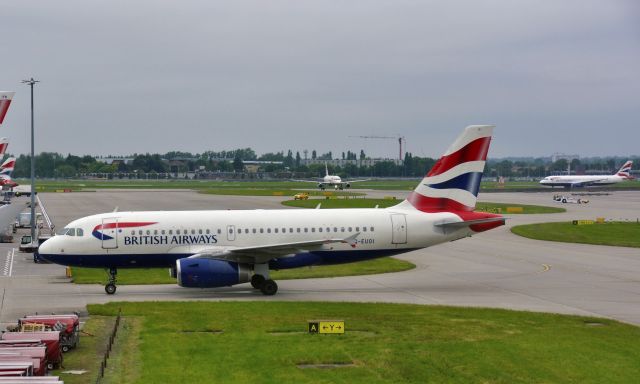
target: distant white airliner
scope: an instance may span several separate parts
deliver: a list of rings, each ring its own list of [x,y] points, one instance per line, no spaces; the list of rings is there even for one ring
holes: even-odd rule
[[[352,183],[367,181],[368,179],[361,180],[357,180],[343,181],[340,176],[334,175],[330,175],[328,171],[328,167],[325,162],[325,175],[322,179],[318,181],[308,180],[294,180],[292,181],[302,182],[317,183],[318,187],[322,190],[326,189],[328,187],[332,187],[336,190],[341,190],[350,188]]]
[[[618,172],[612,175],[581,175],[559,176],[550,176],[546,177],[539,182],[541,185],[554,187],[559,186],[568,189],[576,187],[597,186],[609,185],[633,179],[630,172],[633,162],[628,160],[620,169]]]
[[[61,265],[103,268],[109,269],[110,279],[104,290],[109,294],[115,293],[117,268],[169,267],[180,286],[198,288],[230,286],[247,282],[267,296],[275,294],[279,286],[269,276],[269,271],[315,265],[348,263],[394,255],[460,239],[503,225],[504,217],[474,210],[494,126],[468,126],[404,202],[386,209],[258,210],[115,212],[89,216],[71,222],[57,235],[43,243],[38,250],[39,257]]]

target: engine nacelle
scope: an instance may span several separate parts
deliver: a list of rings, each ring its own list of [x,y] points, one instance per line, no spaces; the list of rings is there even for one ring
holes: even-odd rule
[[[176,272],[178,285],[182,287],[195,288],[207,288],[228,286],[248,282],[251,276],[251,269],[246,265],[220,260],[201,258],[184,258],[176,260]]]
[[[324,189],[324,184],[320,183],[318,185],[319,190],[320,189]]]
[[[351,184],[350,186],[350,183],[346,183],[345,186],[345,188],[348,188],[346,189],[350,188]]]

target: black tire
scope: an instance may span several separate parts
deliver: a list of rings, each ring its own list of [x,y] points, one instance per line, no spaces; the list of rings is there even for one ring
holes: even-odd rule
[[[264,276],[256,274],[254,274],[251,279],[251,284],[253,288],[257,289],[261,289],[262,286],[265,280]]]
[[[116,291],[116,285],[111,283],[110,283],[105,286],[105,292],[110,295],[114,294]]]
[[[54,363],[47,363],[47,370],[50,371],[54,369],[55,367]]]
[[[67,345],[63,345],[61,348],[62,352],[65,353],[69,351],[70,349],[71,348]]]
[[[270,280],[265,280],[260,289],[263,294],[267,296],[270,296],[275,295],[278,289],[277,283],[275,281],[268,279]]]

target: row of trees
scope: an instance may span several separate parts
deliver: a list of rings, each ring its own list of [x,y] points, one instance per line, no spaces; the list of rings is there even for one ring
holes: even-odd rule
[[[211,151],[196,155],[186,152],[171,152],[164,154],[135,154],[129,157],[131,161],[108,164],[91,156],[62,155],[58,153],[44,152],[36,156],[36,177],[53,178],[71,178],[81,174],[124,174],[131,175],[152,173],[163,174],[183,174],[187,171],[202,175],[214,172],[244,172],[243,161],[252,160],[283,162],[279,164],[266,164],[261,167],[262,172],[278,173],[283,177],[292,172],[310,177],[324,176],[324,164],[303,165],[300,153],[291,151],[264,154],[259,156],[250,148],[231,151],[215,152]],[[566,161],[562,159],[552,163],[542,158],[521,160],[489,160],[486,171],[489,176],[541,178],[550,174],[565,173],[570,166],[572,173],[599,172],[613,172],[627,159],[615,158]],[[330,173],[348,177],[420,177],[436,163],[434,159],[415,156],[407,152],[400,166],[392,161],[382,161],[370,166],[354,164],[347,164],[342,167],[328,165]],[[14,177],[28,177],[30,173],[30,156],[21,155],[17,158]],[[358,155],[354,152],[347,151],[342,158],[352,160],[367,159],[363,151]],[[331,160],[332,156],[331,151],[317,157],[314,150],[311,158]],[[636,165],[640,162],[636,157]]]

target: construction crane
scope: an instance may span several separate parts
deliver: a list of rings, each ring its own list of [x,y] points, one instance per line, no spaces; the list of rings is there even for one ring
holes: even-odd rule
[[[397,140],[399,145],[399,160],[402,161],[402,156],[403,140],[405,143],[405,147],[406,145],[406,140],[404,136],[381,136],[370,135],[366,136],[348,136],[353,138],[372,139],[390,139]]]

